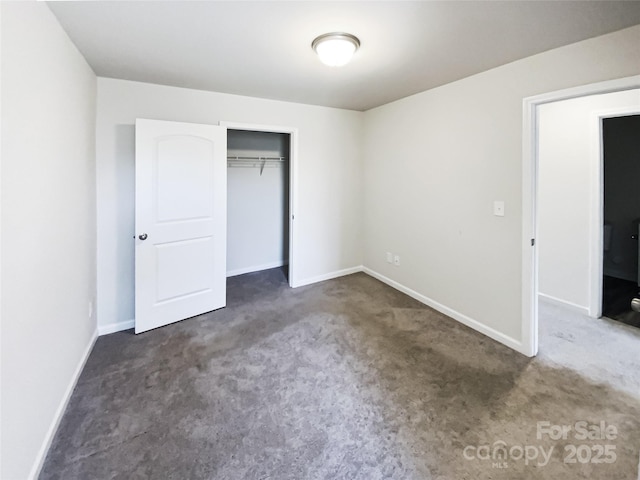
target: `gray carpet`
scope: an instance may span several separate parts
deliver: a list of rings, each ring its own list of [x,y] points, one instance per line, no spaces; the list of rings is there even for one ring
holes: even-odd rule
[[[227,308],[137,336],[125,331],[99,338],[77,385],[41,473],[41,479],[354,479],[637,479],[640,444],[639,337],[622,330],[626,348],[635,347],[635,358],[622,358],[626,353],[602,339],[609,324],[580,340],[567,329],[574,328],[555,321],[543,330],[540,356],[531,360],[465,327],[362,273],[296,289],[289,288],[281,271],[276,269],[229,279]],[[575,440],[573,431],[566,440],[536,439],[537,421],[572,426],[576,421],[605,422],[618,428],[615,440]],[[603,445],[613,445],[614,463],[593,463]],[[521,452],[541,449],[552,450],[550,460],[519,458]],[[589,344],[596,340],[609,352],[600,365]],[[573,445],[580,448],[583,462],[563,463]],[[621,366],[637,369],[628,381],[613,370]],[[559,312],[546,311],[551,320]]]

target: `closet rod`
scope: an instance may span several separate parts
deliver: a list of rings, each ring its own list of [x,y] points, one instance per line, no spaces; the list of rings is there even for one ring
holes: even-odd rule
[[[244,161],[248,160],[255,161],[266,161],[285,162],[287,157],[255,156],[227,156],[227,160],[234,161]]]
[[[259,168],[270,168],[277,167],[280,166],[276,163],[261,163],[239,162],[237,163],[233,162],[228,162],[227,166],[230,167],[236,167]]]
[[[283,157],[255,156],[227,156],[227,166],[234,168],[238,167],[253,168],[260,168],[260,174],[261,176],[265,168],[271,167],[278,167],[285,164],[287,158]]]

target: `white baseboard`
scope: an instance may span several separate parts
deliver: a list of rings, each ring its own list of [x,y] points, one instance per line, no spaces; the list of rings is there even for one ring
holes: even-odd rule
[[[362,266],[359,266],[332,272],[319,276],[302,280],[304,281],[298,283],[293,287],[299,287],[355,273],[362,271]],[[107,324],[98,326],[98,335],[100,336],[131,329],[135,327],[135,319]],[[234,276],[277,267],[287,264],[280,262],[276,264],[268,264],[258,267],[252,267],[246,271],[242,270],[237,270],[227,273],[228,277]]]
[[[272,262],[260,265],[247,267],[239,269],[232,270],[227,272],[226,276],[231,277],[240,275],[269,269],[283,266],[289,263],[288,262],[279,261],[275,262]]]
[[[305,279],[296,283],[293,287],[296,288],[344,276],[360,272],[364,272],[397,290],[404,293],[426,305],[483,334],[527,356],[525,347],[521,342],[461,313],[454,310],[393,280],[375,271],[363,266],[356,266],[350,268],[344,269]],[[103,335],[129,329],[134,328],[134,320],[129,320],[124,322],[114,323],[98,327],[98,331],[99,335]],[[274,266],[266,268],[276,268]],[[574,307],[583,308],[576,305]],[[579,311],[584,313],[584,309]],[[540,294],[541,297],[545,295]]]
[[[105,325],[98,325],[98,335],[100,336],[104,335],[134,328],[135,324],[135,319],[125,321],[121,322],[117,322]]]
[[[575,312],[589,316],[589,308],[584,306],[579,305],[568,301],[557,298],[553,296],[538,292],[538,298],[551,304],[565,308],[571,310]]]
[[[79,362],[69,383],[62,399],[56,411],[53,419],[47,432],[44,440],[39,450],[35,461],[28,478],[34,480],[38,478],[42,468],[53,439],[65,412],[74,389],[95,343],[98,337],[98,331],[95,330]]]
[[[526,349],[522,342],[500,332],[480,322],[450,308],[387,277],[366,267],[362,267],[365,273],[402,292],[426,305],[483,334],[497,341],[518,352],[528,356]]]
[[[362,266],[357,266],[349,268],[331,272],[322,275],[301,280],[296,282],[293,286],[295,288],[304,286],[340,277],[364,271]]]

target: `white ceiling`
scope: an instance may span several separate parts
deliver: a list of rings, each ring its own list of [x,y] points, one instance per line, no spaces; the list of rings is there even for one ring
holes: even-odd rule
[[[49,6],[96,73],[101,76],[358,110],[364,110],[537,53],[640,23],[640,1],[476,1],[395,1],[317,2],[231,1],[49,2]],[[309,45],[316,36],[332,31],[344,31],[359,36],[362,45],[351,63],[344,67],[333,68],[322,65]]]

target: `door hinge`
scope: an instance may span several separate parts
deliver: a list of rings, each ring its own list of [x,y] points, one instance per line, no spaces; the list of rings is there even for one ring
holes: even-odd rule
[[[532,238],[531,241],[531,246],[534,246],[535,244],[535,239]]]

